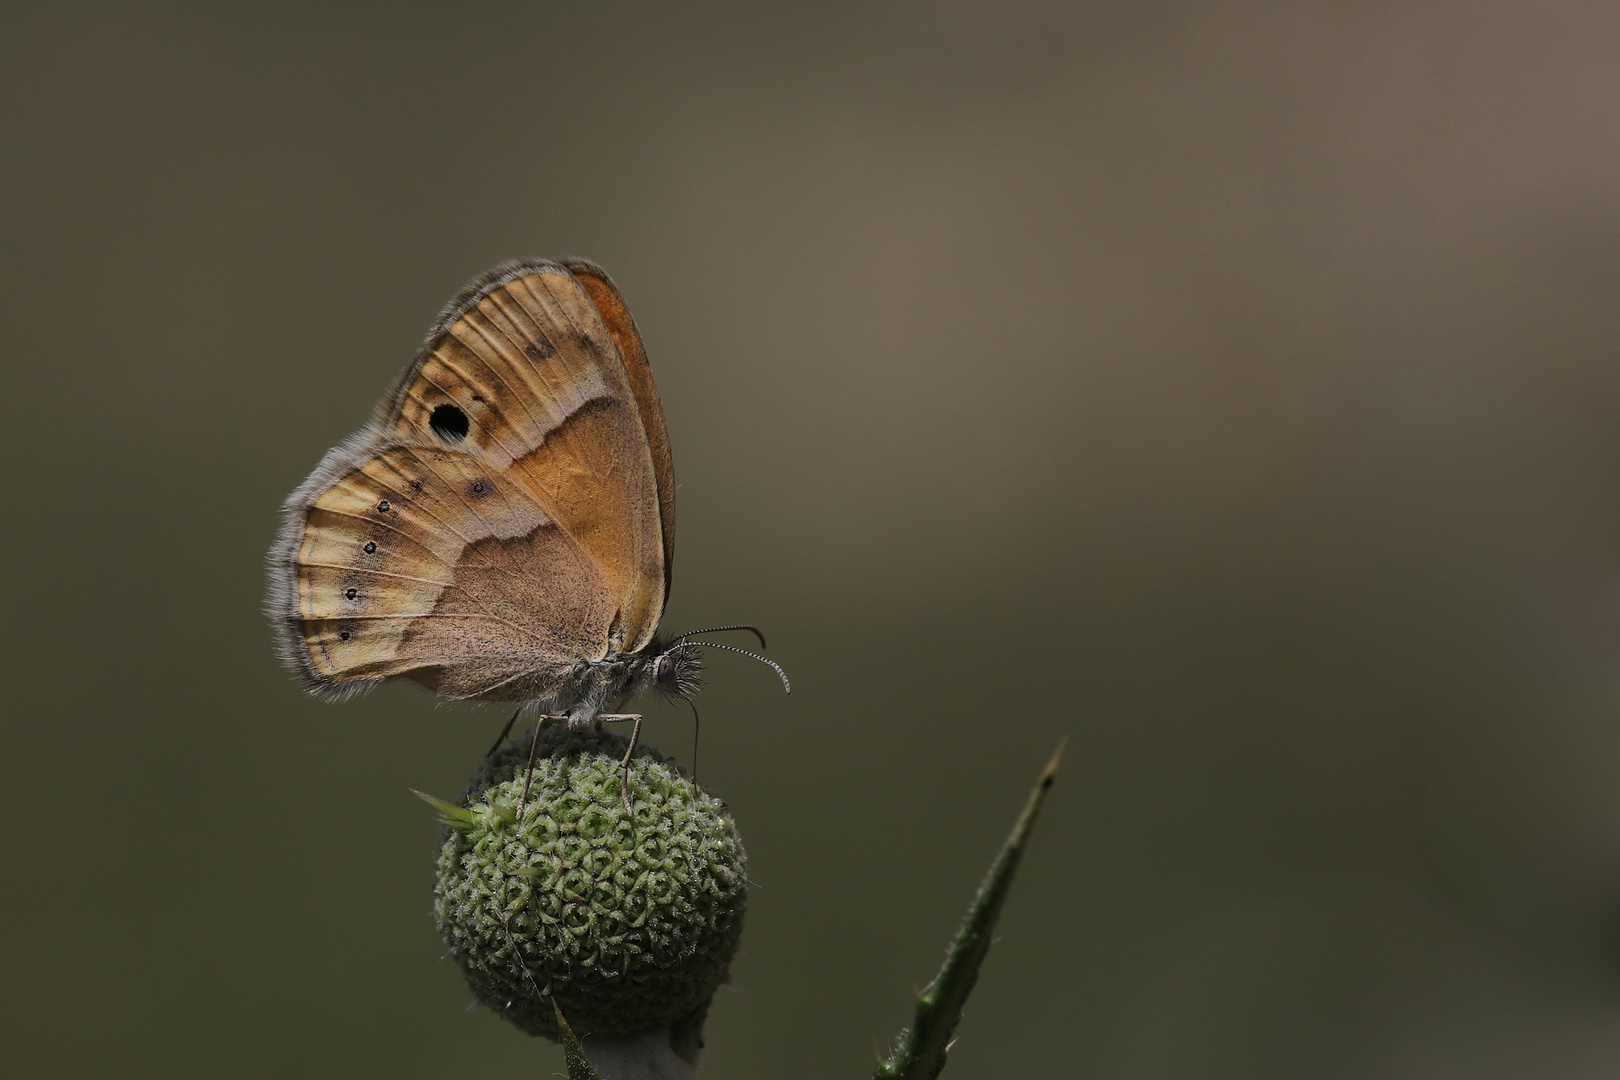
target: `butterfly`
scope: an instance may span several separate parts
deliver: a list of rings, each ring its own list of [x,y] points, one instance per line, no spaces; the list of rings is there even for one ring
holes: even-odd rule
[[[647,688],[689,701],[700,687],[698,646],[738,651],[772,666],[788,688],[781,666],[748,650],[693,639],[698,635],[751,626],[719,627],[666,639],[657,633],[672,578],[675,492],[667,428],[640,334],[617,287],[600,267],[583,259],[513,261],[472,280],[441,312],[415,359],[379,403],[366,426],[331,451],[285,502],[281,528],[269,556],[269,612],[278,628],[279,653],[309,691],[339,699],[391,679],[413,681],[445,699],[520,703],[497,746],[526,706],[576,727],[607,720],[635,720],[630,752],[639,736],[640,716],[615,711]]]

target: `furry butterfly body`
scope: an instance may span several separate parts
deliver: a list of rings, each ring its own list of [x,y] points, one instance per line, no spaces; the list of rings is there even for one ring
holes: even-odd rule
[[[505,263],[475,280],[445,308],[421,348],[362,430],[332,450],[285,503],[282,528],[270,553],[270,612],[277,625],[282,656],[308,689],[324,696],[344,697],[389,679],[411,680],[447,699],[534,703],[543,712],[583,725],[649,685],[685,697],[696,691],[698,663],[694,644],[662,642],[656,634],[669,587],[674,525],[674,485],[666,427],[641,338],[617,289],[599,266],[580,260]]]

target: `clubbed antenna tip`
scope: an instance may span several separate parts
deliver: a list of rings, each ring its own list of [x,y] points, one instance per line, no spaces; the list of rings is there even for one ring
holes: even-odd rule
[[[722,644],[692,640],[689,644],[731,651],[749,657],[770,667],[777,673],[787,693],[791,695],[791,683],[783,668],[773,660],[748,650]]]

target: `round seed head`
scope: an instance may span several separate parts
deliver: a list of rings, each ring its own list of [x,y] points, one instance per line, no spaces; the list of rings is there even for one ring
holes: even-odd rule
[[[631,816],[625,816],[620,764],[627,742],[614,734],[558,725],[541,735],[525,806],[518,812],[532,741],[525,737],[509,743],[480,767],[452,813],[446,808],[435,895],[435,917],[444,940],[479,1001],[528,1033],[558,1039],[553,1000],[576,1032],[619,1036],[669,1027],[699,1013],[725,978],[740,935],[746,904],[746,857],[726,806],[650,748],[640,746],[630,765]]]

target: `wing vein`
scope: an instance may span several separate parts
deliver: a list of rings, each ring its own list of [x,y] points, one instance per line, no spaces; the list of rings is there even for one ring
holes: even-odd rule
[[[451,581],[441,581],[409,575],[342,564],[307,561],[303,561],[300,566],[346,571],[440,586],[444,588],[462,591]]]
[[[423,543],[409,532],[404,529],[353,511],[344,510],[327,507],[318,507],[321,513],[361,521],[371,525],[375,525],[406,538],[413,544],[421,548],[439,562],[453,569],[456,565]],[[299,559],[299,565],[310,565]],[[467,542],[457,534],[464,544]]]
[[[471,591],[457,587],[451,586],[473,606],[483,613],[489,618],[517,628],[517,624],[495,612],[489,605]],[[521,579],[524,576],[521,569],[515,559],[507,549],[504,542],[497,540],[496,549],[504,556],[510,568],[510,572],[513,576]],[[439,475],[414,449],[404,448],[403,452],[429,470]],[[546,638],[533,631],[519,628],[520,632],[539,642],[544,642]],[[424,511],[443,524],[443,519],[424,507]],[[474,546],[463,538],[463,542],[467,545],[463,550],[463,555]],[[396,466],[392,466],[397,474],[403,478],[404,474],[400,472]],[[488,529],[488,521],[483,523]],[[466,502],[463,498],[462,503],[466,507]],[[447,523],[445,528],[451,528]],[[492,563],[490,569],[495,569]],[[489,530],[493,537],[493,530]],[[473,509],[468,505],[469,510]],[[472,511],[477,516],[476,511]],[[480,516],[479,520],[483,520]]]
[[[455,500],[484,526],[485,534],[498,540],[498,532],[476,507],[459,494],[454,484],[447,480],[443,474],[413,448],[405,447],[404,452],[437,477],[447,490],[455,493]],[[520,579],[525,577],[522,569],[503,542],[497,542],[497,549],[507,562],[510,574]],[[401,479],[407,479],[397,466],[390,466]],[[475,543],[465,537],[460,537],[468,548]],[[491,476],[487,481],[499,490],[500,486]],[[428,511],[436,520],[443,521],[437,514]],[[547,520],[553,520],[549,513],[544,513]],[[470,460],[478,461],[470,455],[464,455]],[[511,507],[508,501],[507,505],[509,512]]]
[[[490,477],[489,482],[500,495],[503,502],[506,506],[508,513],[515,518],[517,517],[504,485],[495,482],[494,477]],[[545,517],[556,524],[556,516],[551,507],[542,503],[537,497],[534,501],[538,504]],[[482,521],[486,520],[477,511],[467,499],[461,495],[458,490],[456,497],[458,501]],[[510,449],[503,443],[499,443],[502,449],[508,456],[514,464],[520,459],[516,456],[512,455]],[[518,576],[522,576],[521,571],[517,568],[515,560],[513,564],[514,571]],[[431,379],[424,375],[422,379],[431,383],[437,387],[438,383],[432,383]],[[469,460],[477,461],[481,460],[468,453]],[[412,455],[417,461],[421,460],[412,450]],[[444,388],[440,387],[441,393]],[[457,375],[461,374],[458,370]]]
[[[493,614],[469,612],[406,612],[387,614],[363,614],[319,616],[304,616],[302,621],[313,622],[342,622],[399,619],[436,618],[456,618],[489,621],[505,625],[532,638],[543,646],[548,642],[506,619]]]
[[[514,463],[521,455],[513,453],[512,448],[494,434],[493,429],[488,429],[492,440]],[[469,385],[472,381],[463,370],[441,359],[441,365]],[[436,388],[447,397],[454,398],[443,385],[424,372],[420,377],[421,381]],[[426,401],[417,394],[417,400],[422,402],[425,407]],[[477,460],[469,453],[467,457]]]
[[[522,669],[507,677],[501,678],[490,684],[479,688],[475,692],[465,695],[470,699],[477,699],[494,691],[503,686],[533,673],[533,669]]]
[[[547,288],[546,297],[542,298],[532,278],[526,277],[508,284],[509,288],[520,281],[534,302],[535,307],[553,326],[567,325],[573,328],[574,322],[567,318]],[[552,342],[555,350],[553,356],[568,384],[577,386],[580,382],[579,374],[568,361],[575,346],[569,341]],[[536,364],[533,370],[552,399],[560,402],[564,399],[557,392],[548,376],[548,372]],[[549,305],[547,299],[552,301]]]
[[[551,419],[542,424],[534,415],[529,399],[546,400],[537,394],[533,383],[524,375],[524,369],[514,362],[512,366],[521,381],[523,394],[514,394],[515,398],[521,402],[525,412],[541,437],[541,442],[566,416]],[[460,336],[456,339],[502,382],[509,392],[513,389],[510,383],[496,371],[487,359]],[[469,318],[464,324],[501,356],[499,345],[489,339],[481,324]],[[497,297],[499,293],[511,293],[508,287],[493,292],[487,297],[495,307],[505,313]],[[514,341],[507,335],[517,356],[525,356],[523,349],[527,343]],[[561,411],[559,402],[553,393],[550,400],[556,411]],[[480,309],[474,308],[482,320],[491,321]],[[538,370],[538,365],[530,364],[530,370]]]

